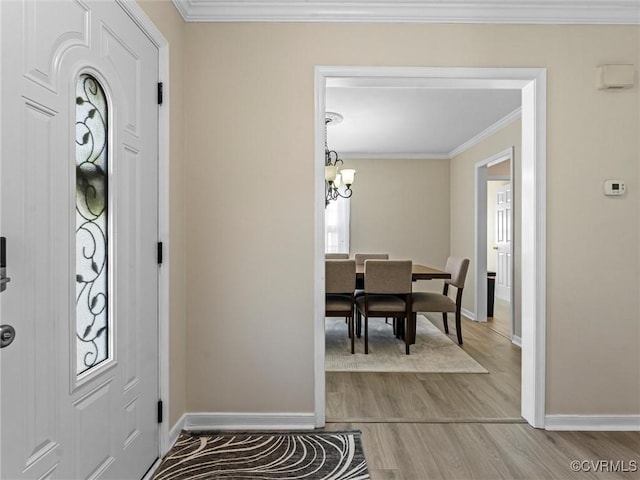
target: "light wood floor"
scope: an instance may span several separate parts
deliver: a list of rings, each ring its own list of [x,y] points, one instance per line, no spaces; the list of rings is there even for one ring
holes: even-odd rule
[[[520,349],[512,345],[508,339],[485,324],[463,320],[463,349],[488,370],[490,374],[409,374],[326,372],[327,405],[326,410],[327,430],[359,429],[372,480],[499,479],[514,479],[615,478],[640,479],[640,433],[614,432],[552,432],[531,428],[520,418]],[[570,463],[574,461],[609,460],[626,472],[611,473],[571,472]],[[443,329],[439,316],[433,316],[433,323]],[[455,329],[451,328],[451,337],[455,342]],[[633,461],[637,462],[637,470],[633,471]]]
[[[494,316],[487,319],[487,326],[496,332],[507,338],[511,338],[511,334],[510,303],[506,301],[496,298],[494,302]]]

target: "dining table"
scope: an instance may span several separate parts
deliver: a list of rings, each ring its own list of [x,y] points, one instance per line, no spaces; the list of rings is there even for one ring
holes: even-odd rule
[[[450,279],[451,277],[450,273],[440,270],[436,268],[415,263],[412,263],[412,281],[422,280],[445,279]],[[356,265],[356,276],[359,280],[364,278],[364,265]]]

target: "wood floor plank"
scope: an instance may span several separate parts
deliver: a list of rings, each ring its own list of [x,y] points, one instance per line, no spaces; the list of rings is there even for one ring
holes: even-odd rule
[[[640,432],[557,432],[534,429],[524,424],[426,424],[404,423],[393,424],[379,423],[327,424],[326,429],[356,429],[362,431],[362,442],[372,480],[379,480],[391,478],[406,480],[545,480],[569,480],[612,479],[631,480],[640,478],[640,470],[596,473],[589,471],[574,472],[571,468],[571,461],[604,460],[623,463],[629,468],[635,460],[640,469]]]
[[[520,416],[520,349],[512,344],[508,338],[486,325],[463,320],[463,349],[488,370],[490,374],[415,374],[326,372],[326,430],[355,429],[362,431],[362,440],[371,478],[375,480],[494,480],[541,480],[640,479],[640,432],[555,432],[531,428]],[[627,471],[594,472],[590,471],[571,471],[571,461],[610,461],[612,466],[626,467]],[[442,330],[441,320],[435,317],[432,322]],[[455,340],[455,329],[451,328],[451,338]],[[635,461],[636,471],[630,471]]]
[[[487,326],[499,334],[509,339],[511,335],[511,322],[510,318],[511,314],[510,309],[510,303],[506,301],[496,298],[494,302],[494,316],[487,319]]]
[[[374,420],[382,420],[386,418],[405,418],[409,421],[418,419],[455,418],[520,418],[520,349],[485,325],[463,319],[464,343],[461,347],[488,370],[489,374],[388,373],[336,372],[326,372],[327,405],[326,416],[328,421],[348,421],[355,418]],[[442,329],[441,319],[433,318],[434,324]],[[451,336],[455,339],[455,330],[451,328]]]

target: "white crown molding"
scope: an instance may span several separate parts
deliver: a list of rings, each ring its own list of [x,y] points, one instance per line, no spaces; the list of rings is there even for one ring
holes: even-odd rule
[[[341,159],[346,160],[357,160],[361,159],[372,160],[380,159],[385,160],[398,160],[402,159],[407,160],[411,160],[415,159],[420,160],[447,160],[450,158],[447,153],[437,152],[413,152],[409,153],[395,152],[378,152],[374,153],[370,152],[350,152],[340,151],[339,154]]]
[[[640,0],[494,0],[490,2],[483,0],[404,0],[400,1],[386,0],[313,1],[299,0],[172,0],[185,20],[191,22],[383,22],[527,24],[640,24]]]
[[[448,153],[448,158],[453,158],[476,145],[520,118],[522,115],[522,108],[520,107],[508,114],[475,136],[465,142]]]

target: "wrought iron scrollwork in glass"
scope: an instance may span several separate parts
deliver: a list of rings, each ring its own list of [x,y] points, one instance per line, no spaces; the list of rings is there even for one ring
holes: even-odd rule
[[[78,376],[109,358],[108,256],[108,117],[107,99],[104,90],[93,76],[83,73],[78,79],[76,87],[76,227],[76,356],[76,372]]]

